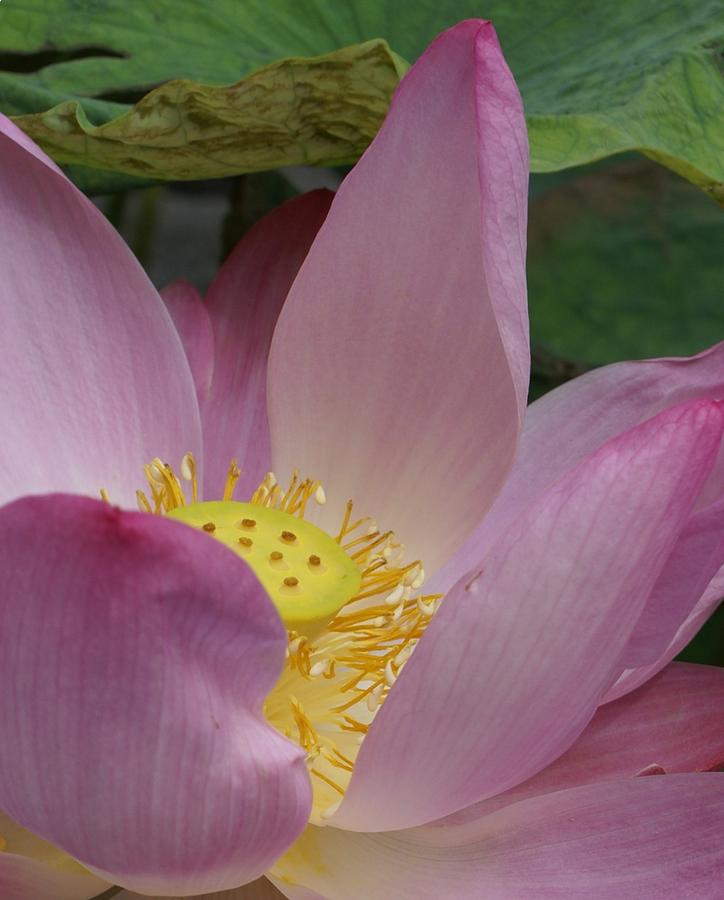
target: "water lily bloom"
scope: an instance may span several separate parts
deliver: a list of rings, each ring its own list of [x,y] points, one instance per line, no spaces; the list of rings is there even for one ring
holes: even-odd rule
[[[3,420],[0,526],[0,836],[0,893],[5,900],[84,900],[120,884],[118,897],[202,895],[228,899],[720,897],[724,844],[724,774],[711,771],[724,759],[724,670],[669,663],[724,594],[723,346],[691,359],[630,363],[599,369],[525,408],[529,362],[524,271],[527,175],[526,133],[520,98],[489,23],[468,21],[441,35],[402,81],[380,134],[335,195],[313,192],[274,211],[243,238],[202,300],[190,284],[176,283],[160,297],[109,224],[45,156],[4,118],[0,138]]]

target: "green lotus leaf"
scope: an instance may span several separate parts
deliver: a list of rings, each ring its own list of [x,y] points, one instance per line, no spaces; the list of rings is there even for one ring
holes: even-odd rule
[[[641,151],[721,199],[724,194],[724,81],[721,76],[724,12],[720,0],[681,0],[673,5],[654,0],[538,0],[418,0],[413,4],[388,0],[216,0],[212,5],[190,0],[93,0],[46,0],[42,2],[0,3],[0,106],[60,160],[143,178],[195,178],[268,168],[287,163],[345,163],[357,157],[378,126],[403,68],[400,57],[412,62],[438,32],[467,16],[483,16],[494,21],[527,107],[533,171],[551,172],[629,150]]]
[[[173,180],[216,177],[292,165],[354,162],[375,135],[400,75],[401,65],[384,41],[378,39],[313,58],[288,58],[265,67],[230,86],[213,86],[187,80],[172,80],[152,90],[130,109],[102,124],[94,125],[79,100],[65,100],[46,111],[14,117],[16,122],[55,159],[64,164],[89,165],[145,179]]]

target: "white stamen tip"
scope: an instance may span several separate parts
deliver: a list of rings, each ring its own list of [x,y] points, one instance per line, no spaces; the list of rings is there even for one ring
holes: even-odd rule
[[[425,575],[424,568],[420,567],[419,569],[419,573],[410,586],[414,590],[418,590],[423,584],[425,580]]]
[[[385,601],[385,604],[391,607],[397,606],[399,602],[403,597],[404,590],[402,585],[398,585],[388,596]]]
[[[151,474],[155,480],[159,482],[163,482],[163,473],[161,468],[156,462],[152,462],[149,467]]]
[[[435,611],[435,605],[434,601],[429,603],[425,603],[423,597],[417,597],[417,606],[419,611],[424,617],[428,617],[432,616]]]
[[[309,671],[310,676],[314,678],[318,677],[324,673],[327,667],[327,660],[322,660],[324,661],[319,661],[313,664]]]
[[[395,683],[397,676],[393,670],[392,660],[388,660],[385,666],[385,681],[387,685],[391,687]]]
[[[182,476],[186,481],[190,481],[193,479],[192,462],[192,458],[190,453],[186,453],[182,459],[180,468]]]
[[[317,486],[315,491],[314,496],[316,503],[320,505],[326,505],[326,494],[321,484]]]
[[[379,684],[367,697],[367,707],[370,712],[375,712],[379,706],[381,701],[381,697],[383,689],[383,685]]]
[[[332,805],[327,808],[320,813],[320,817],[324,820],[332,818],[339,808],[342,802],[340,801]]]

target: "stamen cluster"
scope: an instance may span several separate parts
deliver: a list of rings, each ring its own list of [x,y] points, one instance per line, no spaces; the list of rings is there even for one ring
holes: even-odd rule
[[[309,770],[314,777],[316,818],[320,821],[332,815],[346,789],[359,746],[374,717],[418,643],[441,600],[440,595],[419,595],[425,576],[421,561],[404,563],[404,547],[391,531],[381,531],[371,517],[353,518],[353,502],[346,503],[341,525],[333,540],[359,570],[359,588],[317,634],[305,633],[301,629],[289,628],[286,666],[276,686],[266,701],[265,712],[270,722],[307,751]],[[269,471],[247,503],[303,520],[310,500],[322,506],[327,500],[321,482],[300,477],[296,470],[285,489]],[[165,515],[187,504],[186,490],[170,465],[157,458],[144,468],[149,492],[137,491],[140,510]],[[284,567],[284,547],[298,543],[295,531],[287,527],[278,533],[279,547],[268,554],[268,565]],[[182,479],[191,487],[191,504],[198,502],[198,486],[194,456],[187,452],[180,467]],[[256,521],[252,516],[239,520],[238,551],[253,550]],[[231,502],[241,470],[233,460],[228,471],[222,500]],[[304,557],[310,572],[324,571],[326,561],[316,552]],[[283,587],[298,590],[297,573],[285,577]],[[201,527],[213,535],[217,526],[211,520]]]

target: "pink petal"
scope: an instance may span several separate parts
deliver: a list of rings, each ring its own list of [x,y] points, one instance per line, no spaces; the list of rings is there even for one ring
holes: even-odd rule
[[[332,195],[320,189],[290,201],[266,216],[245,235],[225,262],[208,291],[206,305],[213,329],[215,352],[213,382],[201,400],[205,461],[205,497],[221,497],[230,460],[235,457],[243,470],[237,487],[237,497],[249,497],[271,466],[266,400],[267,362],[274,326],[291,285],[328,210]]]
[[[616,781],[654,770],[671,774],[715,770],[724,763],[724,669],[683,663],[672,663],[644,686],[622,699],[599,708],[583,733],[570,749],[549,766],[523,783],[503,793],[456,813],[434,824],[440,827],[475,820],[500,808],[529,797],[602,781]]]
[[[200,893],[238,886],[261,875],[304,827],[310,807],[310,788],[302,751],[266,724],[261,705],[283,666],[287,632],[250,569],[218,541],[172,520],[119,510],[94,500],[56,495],[23,499],[0,510],[2,629],[0,636],[0,805],[19,823],[67,851],[105,879],[143,893]]]
[[[161,295],[183,344],[196,388],[197,397],[200,403],[206,398],[212,380],[214,360],[214,338],[209,314],[203,300],[193,284],[179,279],[162,289]]]
[[[591,785],[525,800],[467,825],[447,828],[425,828],[382,834],[356,834],[332,828],[309,828],[275,871],[334,900],[469,900],[480,898],[499,900],[536,900],[554,898],[573,900],[676,900],[687,897],[699,900],[718,900],[722,895],[721,873],[724,866],[724,773],[696,775],[673,775]]]
[[[527,390],[528,356],[524,262],[528,156],[521,100],[490,23],[467,21],[441,35],[401,82],[382,130],[338,191],[329,214],[293,287],[278,323],[271,351],[269,401],[274,467],[282,479],[293,467],[323,480],[329,501],[325,522],[335,528],[347,499],[353,498],[360,512],[393,529],[430,571],[440,565],[470,531],[491,504],[511,464]]]
[[[655,661],[648,665],[627,669],[620,673],[612,686],[603,698],[604,703],[616,700],[637,688],[662,669],[684,648],[718,607],[724,595],[724,567],[714,577],[690,614],[673,637],[669,644]]]
[[[588,722],[611,680],[622,650],[715,459],[724,423],[718,404],[700,401],[669,410],[609,443],[558,482],[510,528],[474,573],[461,580],[446,598],[362,743],[349,789],[333,824],[362,831],[399,828],[432,820],[514,786],[546,766],[569,747]]]
[[[0,453],[0,503],[22,494],[64,490],[95,494],[104,486],[116,502],[135,506],[135,491],[143,479],[142,465],[158,455],[175,463],[186,450],[200,450],[200,426],[191,376],[179,339],[159,297],[135,258],[98,210],[28,142],[6,118],[0,116],[0,269],[2,276],[0,311],[0,419],[13,425]]]
[[[724,397],[724,347],[722,343],[695,357],[675,359],[657,359],[623,363],[600,368],[570,382],[544,396],[528,407],[518,455],[509,479],[488,516],[451,561],[429,584],[429,590],[443,593],[477,562],[482,548],[491,546],[500,534],[555,481],[607,441],[666,409],[690,399]],[[724,491],[724,452],[720,456],[706,491],[699,500],[700,507],[717,499]]]
[[[285,895],[275,888],[273,884],[266,878],[262,877],[253,882],[232,890],[201,895],[195,895],[195,900],[284,900]],[[115,896],[113,900],[142,900],[143,895],[138,894],[127,891],[122,891]],[[183,900],[178,897],[164,897],[157,900]]]

